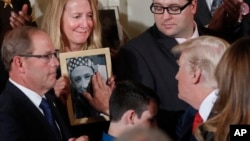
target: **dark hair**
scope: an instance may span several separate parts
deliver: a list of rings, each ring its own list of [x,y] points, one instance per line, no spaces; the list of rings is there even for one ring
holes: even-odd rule
[[[120,81],[122,82],[118,82],[110,98],[109,104],[110,110],[110,115],[111,121],[119,121],[125,112],[131,109],[135,111],[139,118],[140,118],[142,114],[146,109],[147,111],[147,107],[151,101],[155,102],[158,106],[159,100],[155,92],[151,89],[139,83],[134,82],[130,81]]]

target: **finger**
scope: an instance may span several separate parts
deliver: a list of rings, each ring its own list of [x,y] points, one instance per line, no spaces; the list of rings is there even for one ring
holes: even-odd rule
[[[227,12],[227,13],[231,15],[231,14],[235,14],[236,11],[236,13],[240,11],[240,2],[238,0],[236,1],[226,1],[224,2],[224,6]]]
[[[96,74],[98,84],[100,88],[105,88],[106,87],[106,83],[104,79],[102,77],[98,71]]]
[[[108,85],[112,85],[115,81],[115,76],[114,75],[112,76],[109,78],[108,77],[107,83]]]
[[[57,81],[61,82],[65,82],[66,80],[63,75],[62,77],[61,75],[60,79],[59,77]]]
[[[22,8],[22,12],[27,15],[28,13],[28,5],[26,4],[24,4]]]
[[[13,11],[11,11],[11,14],[10,19],[9,17],[11,24],[12,22],[13,27],[16,27],[16,21],[19,21],[17,19],[18,15]]]
[[[11,21],[10,23],[11,27],[14,28],[15,28],[15,26]]]
[[[115,81],[111,82],[110,82],[109,86],[111,91],[113,91],[113,90],[115,87]]]
[[[20,18],[20,16],[16,16],[16,18],[13,14],[10,19],[10,20],[15,27],[17,27],[21,26],[25,24],[25,19]]]
[[[29,22],[31,21],[31,17],[28,15],[23,13],[23,11],[19,11],[18,14],[19,12],[19,17],[18,18],[24,22],[24,23]]]
[[[17,27],[15,23],[15,21],[13,17],[9,17],[11,18],[8,20],[10,20],[10,24],[13,29]]]
[[[19,13],[22,17],[23,15],[23,17],[26,21],[30,21],[31,19],[29,15],[28,14],[28,5],[26,4],[24,4],[21,11],[19,11]]]
[[[65,81],[65,82],[68,86],[70,84],[70,80],[68,76],[64,75],[63,77]]]
[[[93,88],[94,91],[98,89],[99,87],[96,76],[96,74],[92,75],[92,76],[91,80]]]

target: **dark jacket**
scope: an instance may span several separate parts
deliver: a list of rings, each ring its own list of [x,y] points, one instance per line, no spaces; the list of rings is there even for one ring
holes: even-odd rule
[[[8,82],[4,91],[0,96],[0,139],[4,141],[17,141],[15,140],[22,141],[57,141],[56,137],[53,133],[49,124],[46,120],[43,115],[39,110],[29,99],[26,95],[10,82]],[[62,141],[67,140],[71,137],[71,133],[68,126],[62,118],[60,112],[57,110],[56,105],[51,99],[48,99],[49,103],[51,106],[54,117],[60,129],[62,136]],[[55,106],[52,106],[52,102],[53,104]]]

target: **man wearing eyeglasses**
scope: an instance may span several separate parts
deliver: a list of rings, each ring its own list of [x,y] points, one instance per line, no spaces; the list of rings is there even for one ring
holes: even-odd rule
[[[166,131],[171,137],[175,138],[175,128],[178,120],[181,114],[185,109],[187,105],[182,101],[178,99],[177,81],[175,80],[175,76],[178,70],[178,65],[176,62],[177,57],[171,53],[171,48],[178,44],[199,36],[205,34],[212,34],[209,30],[203,27],[198,28],[194,20],[194,16],[196,12],[197,4],[197,0],[153,0],[150,9],[153,14],[156,23],[135,39],[133,39],[123,46],[117,56],[117,66],[115,74],[117,81],[123,80],[125,79],[137,81],[155,90],[160,100],[160,107],[158,119],[158,126]]]
[[[57,53],[50,38],[45,32],[34,27],[28,27],[24,26],[13,30],[7,33],[3,41],[3,44],[1,49],[2,57],[5,67],[9,73],[9,79],[4,90],[0,96],[0,136],[2,141],[17,141],[15,140],[24,141],[73,141],[76,139],[72,137],[69,128],[65,121],[62,118],[62,116],[58,110],[56,103],[49,101],[45,94],[51,89],[52,89],[56,81],[56,71],[59,64],[57,57]],[[79,141],[88,141],[87,136],[78,137]]]

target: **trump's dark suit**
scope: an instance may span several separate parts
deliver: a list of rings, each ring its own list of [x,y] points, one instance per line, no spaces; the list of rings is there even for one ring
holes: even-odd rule
[[[188,106],[186,110],[185,111],[185,112],[179,120],[177,126],[176,133],[178,137],[178,141],[196,141],[196,139],[193,134],[192,131],[194,119],[195,115],[198,111],[193,108],[194,107]]]
[[[53,134],[52,130],[49,124],[46,120],[43,115],[39,110],[30,100],[26,95],[10,82],[8,82],[4,91],[0,96],[0,140],[5,141],[59,141],[55,134]],[[71,132],[70,134],[69,128],[62,118],[59,112],[56,107],[56,105],[52,106],[52,101],[49,101],[52,109],[53,114],[58,125],[62,136],[60,140],[68,140],[71,136]]]

